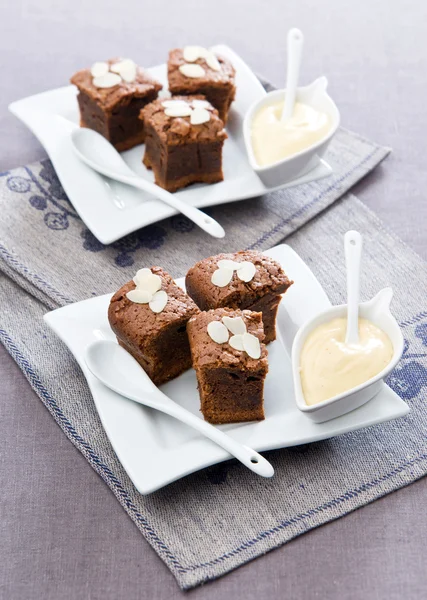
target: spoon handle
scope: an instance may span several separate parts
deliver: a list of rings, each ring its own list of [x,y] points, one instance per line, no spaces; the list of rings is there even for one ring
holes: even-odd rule
[[[253,472],[264,477],[272,477],[274,473],[272,465],[261,455],[249,447],[238,442],[225,433],[187,410],[174,402],[160,391],[157,391],[154,400],[150,400],[140,396],[133,396],[132,399],[142,404],[148,405],[177,419],[198,431],[224,449],[228,452]]]
[[[301,63],[304,40],[304,36],[300,30],[295,27],[288,32],[287,41],[287,71],[286,90],[284,106],[281,118],[282,121],[286,121],[291,118],[294,110],[299,77],[299,72]]]
[[[360,283],[360,267],[362,247],[362,236],[356,231],[348,231],[344,237],[345,254],[347,278],[347,317],[346,344],[357,344],[359,340],[358,315],[359,311]]]
[[[272,477],[274,473],[272,465],[259,454],[250,448],[238,442],[223,432],[207,422],[201,419],[170,399],[154,385],[133,357],[124,349],[113,341],[98,340],[87,347],[85,355],[85,361],[90,372],[106,386],[124,397],[169,415],[188,425],[216,443],[254,472],[264,477]]]
[[[222,238],[226,235],[223,227],[215,220],[197,208],[187,203],[160,187],[137,176],[122,176],[121,181],[151,194],[163,202],[186,216],[203,230],[212,236],[218,238]]]
[[[186,216],[214,238],[221,238],[225,237],[225,231],[219,223],[209,216],[198,209],[184,202],[159,186],[140,177],[133,172],[123,160],[115,148],[103,137],[98,133],[92,130],[82,128],[78,128],[72,131],[71,139],[75,152],[80,159],[91,168],[105,176],[147,192]]]

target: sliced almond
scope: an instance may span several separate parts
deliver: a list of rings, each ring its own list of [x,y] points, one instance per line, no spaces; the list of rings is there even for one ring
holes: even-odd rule
[[[165,109],[165,114],[170,117],[183,117],[190,116],[193,112],[191,107],[187,104],[178,104],[175,106],[173,106]]]
[[[130,66],[135,66],[135,62],[132,59],[126,58],[118,61],[114,63],[110,66],[110,70],[113,72],[120,73],[121,69],[126,68]]]
[[[164,290],[160,290],[155,293],[151,300],[149,304],[150,309],[155,313],[159,313],[163,311],[168,301],[168,297],[166,292]]]
[[[241,281],[248,282],[252,280],[256,272],[256,268],[254,264],[248,261],[243,261],[245,262],[240,263],[240,267],[237,271],[237,275]]]
[[[199,46],[199,54],[200,58],[206,58],[206,57],[209,53],[210,52],[207,48]]]
[[[138,270],[134,278],[133,279],[134,282],[137,286],[141,284],[146,280],[150,278],[152,274],[151,269],[147,268],[143,268],[139,270]]]
[[[247,331],[245,322],[241,317],[237,317],[233,318],[234,317],[223,316],[222,321],[229,331],[235,335],[241,335]]]
[[[162,106],[165,108],[172,108],[180,105],[184,105],[186,106],[189,104],[184,100],[174,100],[170,99],[162,102]]]
[[[261,348],[260,343],[258,338],[252,334],[248,333],[245,333],[242,335],[243,347],[245,351],[251,358],[255,359],[259,359],[261,355]]]
[[[136,289],[133,290],[129,291],[126,295],[129,300],[135,303],[142,304],[146,304],[152,301],[152,294],[146,290]]]
[[[201,49],[203,52],[203,48],[199,46],[186,46],[183,50],[183,57],[186,62],[192,63],[202,57],[201,53]]]
[[[110,88],[120,84],[122,80],[118,74],[108,72],[102,76],[93,78],[92,82],[95,87],[100,88]]]
[[[213,341],[219,344],[224,343],[228,341],[229,335],[228,331],[224,324],[218,321],[213,321],[208,324],[207,329],[208,334]]]
[[[211,281],[215,286],[219,287],[223,287],[227,286],[230,282],[233,276],[233,270],[224,268],[218,269],[212,274]]]
[[[199,78],[204,76],[205,74],[205,70],[198,64],[184,64],[179,66],[179,69],[182,74],[187,77],[192,78]]]
[[[240,265],[241,264],[229,259],[222,259],[218,261],[217,266],[220,268],[225,268],[233,270],[236,270]]]
[[[211,69],[215,71],[219,71],[221,70],[221,66],[217,58],[212,52],[208,52],[206,56],[205,55],[205,60],[207,64]]]
[[[101,77],[107,73],[108,73],[109,69],[109,64],[105,62],[96,62],[92,65],[91,69],[91,73],[92,77]]]
[[[190,117],[190,123],[193,125],[197,125],[202,124],[209,121],[211,116],[210,112],[204,108],[200,108],[198,107],[193,110]]]
[[[120,74],[123,80],[128,83],[131,83],[135,81],[137,73],[137,69],[135,64],[133,67],[130,67],[122,70]]]
[[[155,274],[152,274],[151,277],[145,280],[144,281],[140,287],[154,295],[157,292],[161,289],[162,283],[161,277]]]
[[[137,66],[133,60],[129,59],[124,59],[110,66],[110,71],[119,74],[123,80],[129,83],[135,80],[137,72]]]
[[[233,348],[237,350],[242,351],[244,350],[243,341],[243,335],[241,334],[236,334],[238,335],[233,335],[229,340],[229,345]]]
[[[213,110],[213,106],[209,102],[205,100],[196,99],[194,100],[193,100],[191,104],[192,104],[193,108],[204,108],[207,110]]]
[[[116,73],[121,74],[122,69],[127,69],[133,67],[137,66],[136,65],[133,60],[129,59],[124,59],[112,64],[110,67],[110,71]]]

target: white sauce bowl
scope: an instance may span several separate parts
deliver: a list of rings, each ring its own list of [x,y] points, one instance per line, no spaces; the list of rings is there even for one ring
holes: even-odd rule
[[[392,288],[383,288],[371,301],[359,304],[359,317],[367,319],[386,333],[390,339],[393,347],[393,355],[389,364],[375,376],[364,383],[331,398],[312,405],[307,405],[304,398],[300,374],[300,362],[302,349],[309,334],[318,326],[335,318],[346,317],[347,311],[347,305],[341,305],[333,307],[324,311],[309,321],[299,329],[293,342],[292,351],[292,366],[296,404],[299,409],[315,422],[320,423],[337,417],[347,413],[361,406],[373,398],[380,388],[384,380],[394,368],[402,356],[404,345],[404,339],[397,321],[390,312],[390,303],[393,295]]]
[[[253,104],[248,110],[244,119],[243,130],[246,149],[251,167],[257,174],[265,185],[269,188],[277,187],[307,173],[316,167],[324,154],[340,123],[340,115],[337,107],[326,91],[328,83],[326,77],[320,77],[307,87],[298,87],[296,101],[306,104],[317,110],[326,113],[331,119],[331,129],[325,137],[306,149],[267,166],[259,166],[254,155],[251,136],[252,122],[255,115],[262,107],[284,101],[286,90],[277,90],[269,93],[263,98]]]

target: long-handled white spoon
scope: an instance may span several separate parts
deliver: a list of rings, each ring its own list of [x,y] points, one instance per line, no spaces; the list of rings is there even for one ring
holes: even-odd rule
[[[281,117],[281,121],[286,121],[291,118],[293,113],[298,85],[300,67],[301,63],[304,40],[304,36],[300,30],[295,27],[288,32],[287,41],[287,69],[286,90],[284,106]]]
[[[223,227],[216,221],[198,209],[186,203],[167,191],[154,184],[147,181],[136,174],[130,169],[116,150],[105,138],[95,131],[84,128],[79,128],[72,131],[71,138],[74,149],[78,157],[91,168],[105,176],[145,191],[151,194],[187,217],[210,235],[217,238],[222,238],[226,235]]]
[[[274,472],[272,465],[263,457],[252,449],[236,441],[215,427],[178,405],[159,390],[151,381],[143,369],[131,355],[115,342],[102,340],[93,343],[86,349],[85,358],[86,363],[91,373],[106,386],[121,395],[134,401],[167,414],[188,425],[219,445],[255,473],[264,477],[272,477]]]
[[[346,262],[347,282],[347,326],[345,344],[357,344],[359,341],[359,328],[358,324],[359,310],[360,282],[360,267],[362,247],[362,236],[356,231],[348,231],[344,237],[345,258]]]

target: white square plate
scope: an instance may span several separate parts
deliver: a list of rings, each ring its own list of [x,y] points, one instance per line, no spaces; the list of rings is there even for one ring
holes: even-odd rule
[[[174,210],[148,194],[102,176],[80,161],[73,151],[70,138],[70,132],[78,126],[79,118],[75,86],[68,86],[16,101],[9,106],[9,110],[26,124],[43,145],[53,164],[59,179],[69,199],[84,222],[98,240],[105,244],[109,244],[140,228],[175,214]],[[242,59],[226,46],[215,46],[213,50],[229,58],[236,70],[236,83],[237,91],[227,126],[228,137],[224,146],[223,159],[224,181],[213,185],[195,184],[176,193],[180,198],[197,207],[205,207],[263,195],[269,191],[250,167],[245,149],[242,126],[245,113],[251,104],[267,94],[259,81]],[[140,145],[122,154],[127,164],[142,177],[153,182],[153,174],[142,164],[143,146]],[[280,187],[289,187],[331,175],[332,169],[322,160],[311,172]],[[147,69],[168,90],[166,64]]]
[[[45,321],[65,343],[76,358],[87,380],[104,428],[118,457],[139,492],[148,494],[190,473],[230,458],[227,452],[185,425],[164,414],[127,400],[104,386],[88,371],[84,359],[85,347],[97,339],[116,340],[106,320],[110,294],[63,307],[45,315]],[[290,351],[295,333],[302,324],[319,312],[329,307],[330,303],[324,291],[308,267],[289,246],[280,245],[265,253],[281,263],[287,274],[295,283],[283,297],[278,314],[278,339],[268,346],[269,368],[265,386],[265,420],[261,422],[231,424],[220,427],[235,439],[259,451],[281,448],[321,440],[403,416],[409,412],[408,406],[386,384],[370,402],[350,413],[325,423],[316,424],[299,411],[295,403],[290,358]],[[189,370],[178,378],[162,386],[162,390],[171,398],[200,417],[195,371]],[[176,283],[184,286],[183,278]]]

